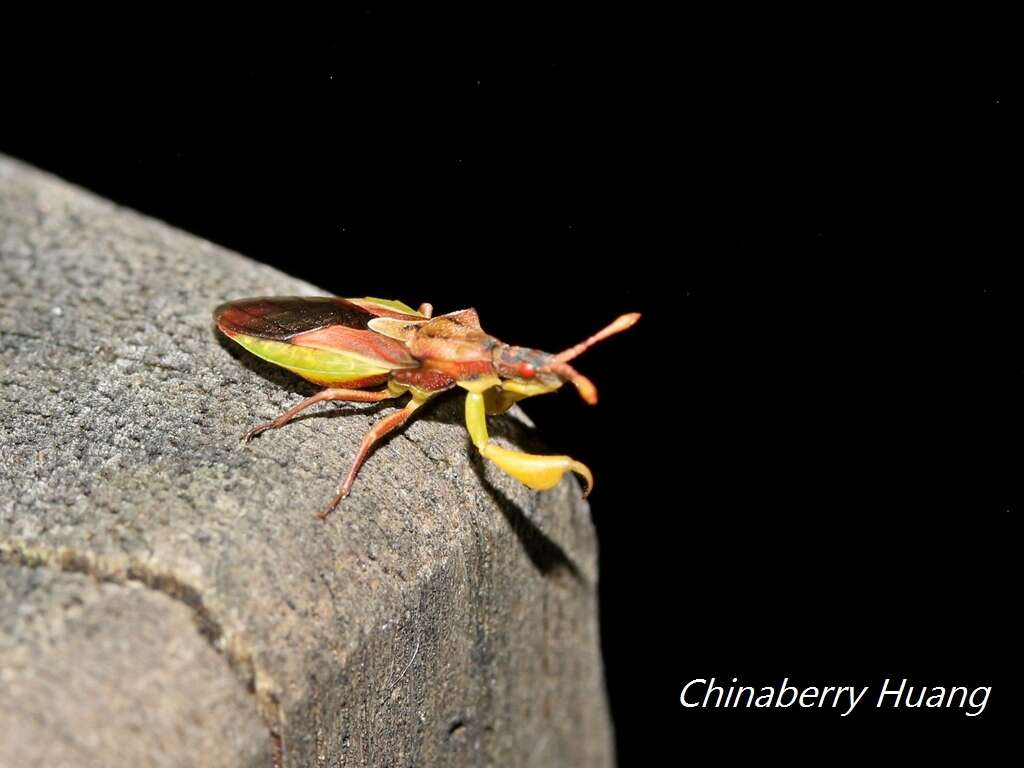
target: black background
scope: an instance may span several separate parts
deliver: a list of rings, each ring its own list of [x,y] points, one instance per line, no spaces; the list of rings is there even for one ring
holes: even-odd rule
[[[671,764],[701,752],[733,761],[761,757],[888,756],[894,742],[915,759],[960,750],[978,759],[994,750],[1017,696],[1009,677],[1010,616],[1019,615],[1018,536],[1024,444],[1024,287],[1019,280],[1020,64],[1004,19],[900,18],[863,10],[843,19],[800,14],[726,17],[553,14],[416,16],[362,8],[258,32],[238,26],[209,31],[205,20],[137,19],[130,28],[16,35],[5,52],[0,150],[343,295],[375,295],[433,303],[439,312],[475,305],[488,331],[512,343],[561,350],[627,310],[644,313],[637,328],[589,352],[577,366],[597,382],[603,400],[592,410],[567,391],[525,405],[552,447],[589,463],[598,479],[591,506],[601,541],[601,614],[607,678],[622,765],[644,764],[652,748]],[[871,693],[851,719],[830,711],[705,711],[680,708],[678,691],[691,678],[714,676],[756,685],[879,685],[886,676],[929,685],[994,685],[986,713],[874,710]]]

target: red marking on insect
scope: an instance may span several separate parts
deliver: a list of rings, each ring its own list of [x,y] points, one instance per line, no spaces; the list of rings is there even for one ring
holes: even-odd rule
[[[343,350],[369,358],[383,360],[391,366],[414,368],[418,367],[418,362],[408,352],[405,346],[399,342],[369,330],[358,330],[339,325],[333,325],[324,328],[295,335],[289,340],[292,344],[329,351],[336,350]]]

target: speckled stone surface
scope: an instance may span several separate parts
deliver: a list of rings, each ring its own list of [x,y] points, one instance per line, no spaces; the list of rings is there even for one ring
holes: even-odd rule
[[[194,765],[188,749],[210,750],[204,765],[266,765],[272,751],[287,765],[610,765],[613,759],[598,642],[596,606],[596,539],[577,485],[568,480],[549,493],[534,493],[474,457],[462,422],[461,398],[446,397],[370,456],[349,499],[324,523],[314,515],[334,492],[362,434],[389,406],[333,405],[242,447],[239,435],[313,391],[310,386],[217,338],[209,314],[220,301],[252,295],[322,293],[311,286],[0,157],[0,604],[15,608],[0,624],[0,747],[0,765],[50,734],[72,765]],[[491,420],[492,437],[537,450],[533,433],[519,416]],[[116,742],[131,759],[104,761],[102,749]],[[61,709],[48,706],[46,691],[67,687]],[[64,670],[40,684],[47,670]]]

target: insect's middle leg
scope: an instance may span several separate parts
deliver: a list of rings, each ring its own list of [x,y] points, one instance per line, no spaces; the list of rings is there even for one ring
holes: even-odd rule
[[[394,371],[390,377],[389,386],[396,397],[407,392],[411,393],[411,398],[404,408],[378,421],[364,437],[355,456],[351,467],[339,491],[319,516],[323,519],[336,507],[339,502],[348,496],[361,467],[377,442],[406,422],[419,407],[438,394],[454,386],[454,380],[438,372],[422,369]]]
[[[289,409],[273,420],[258,425],[250,430],[244,435],[243,440],[248,442],[257,435],[267,430],[283,427],[304,410],[320,402],[334,400],[340,400],[358,402],[377,402],[399,396],[387,390],[372,391],[338,388],[326,388],[307,398]]]
[[[593,486],[593,476],[588,467],[566,455],[539,455],[505,449],[489,441],[486,423],[486,410],[484,394],[468,392],[466,402],[466,424],[472,440],[482,456],[493,462],[505,472],[535,490],[547,490],[554,487],[568,471],[573,471],[582,476],[586,483],[584,497],[588,496]]]
[[[413,398],[408,402],[404,408],[378,421],[365,435],[357,451],[347,475],[339,491],[326,507],[318,515],[321,519],[325,519],[341,500],[348,496],[358,473],[375,444],[384,437],[404,424],[418,407],[423,404],[424,400]]]

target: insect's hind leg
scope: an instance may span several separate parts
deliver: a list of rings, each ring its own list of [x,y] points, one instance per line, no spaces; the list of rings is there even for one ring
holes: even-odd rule
[[[267,430],[281,428],[303,411],[320,402],[334,400],[338,400],[358,402],[375,402],[398,397],[387,389],[378,391],[368,391],[355,389],[333,388],[326,388],[307,398],[289,409],[271,421],[260,424],[248,431],[243,438],[244,442],[248,443],[253,437]]]
[[[466,423],[471,439],[482,455],[494,463],[505,472],[535,490],[547,490],[554,487],[568,471],[572,471],[582,476],[586,483],[584,498],[589,494],[593,486],[593,476],[588,467],[566,455],[540,455],[508,450],[490,442],[487,430],[485,400],[483,394],[469,392],[466,401]]]

